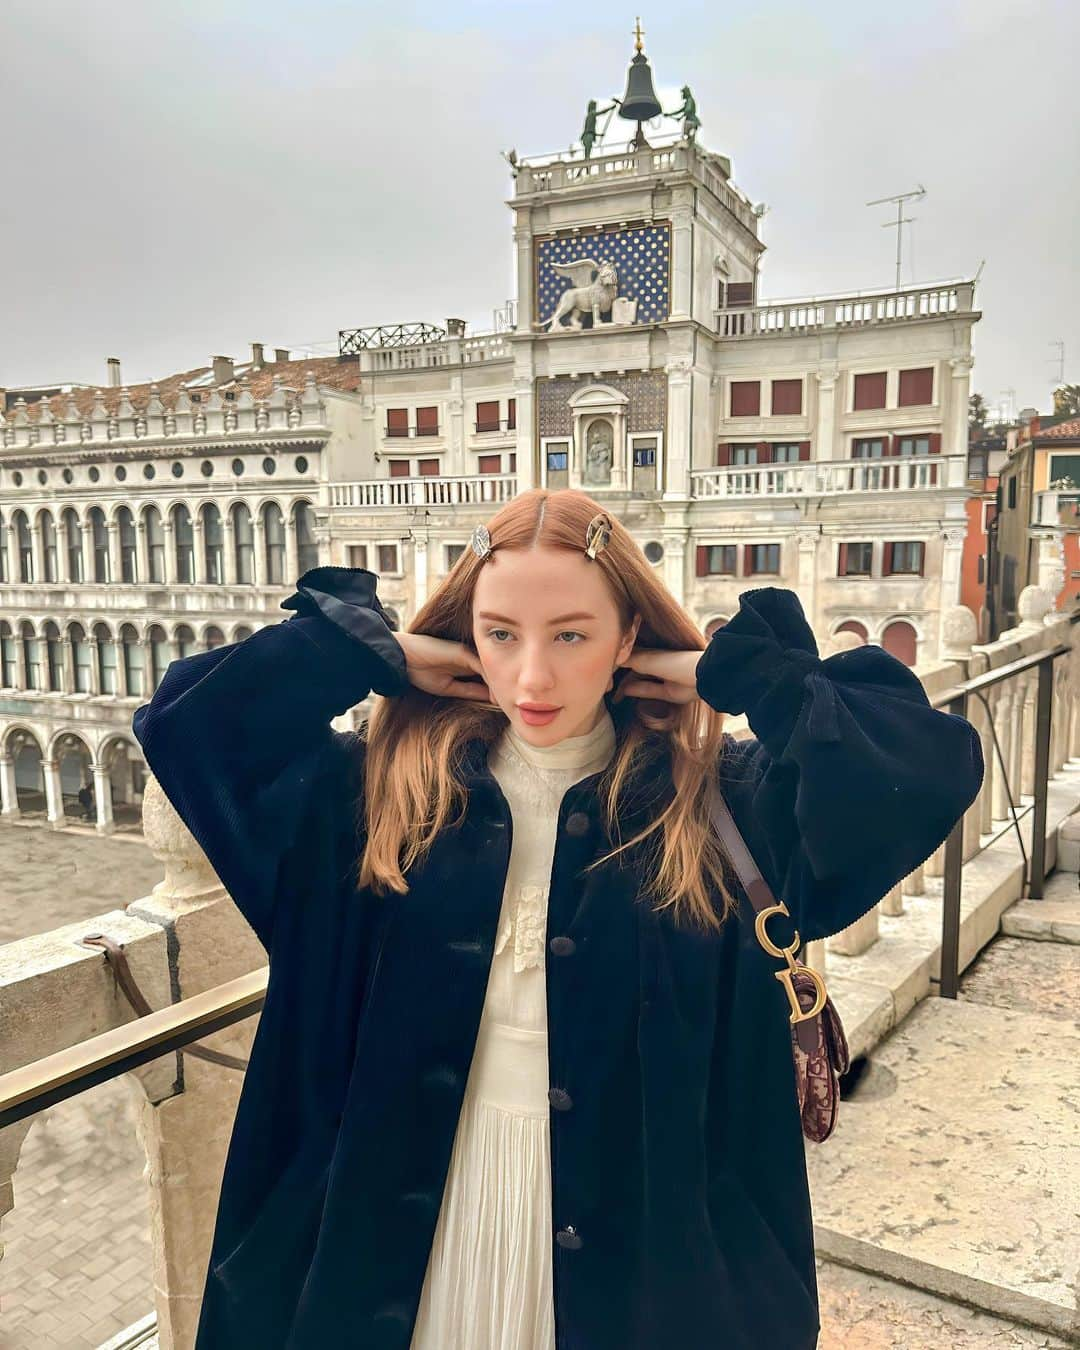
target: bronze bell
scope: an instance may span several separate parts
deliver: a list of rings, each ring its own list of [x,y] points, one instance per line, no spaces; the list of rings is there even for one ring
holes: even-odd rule
[[[642,122],[650,120],[661,113],[661,105],[654,90],[651,68],[643,51],[638,50],[630,62],[625,93],[621,104],[618,109],[619,116],[631,121]]]

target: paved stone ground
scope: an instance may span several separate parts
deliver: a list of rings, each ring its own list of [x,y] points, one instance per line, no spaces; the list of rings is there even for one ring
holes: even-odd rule
[[[24,1143],[14,1183],[15,1209],[0,1221],[0,1238],[6,1249],[0,1265],[0,1349],[5,1350],[80,1350],[97,1346],[152,1309],[149,1224],[142,1155],[136,1139],[127,1084],[110,1082],[41,1113]],[[0,821],[0,944],[115,908],[147,895],[163,874],[163,867],[140,839],[101,836],[76,829],[59,830]]]
[[[1067,1350],[1068,1343],[1044,1332],[1000,1319],[874,1275],[818,1260],[818,1280],[822,1327],[818,1350],[1014,1350],[1015,1346],[1031,1350]]]
[[[120,907],[149,894],[165,873],[163,867],[140,838],[128,836],[104,836],[77,828],[54,830],[37,825],[0,822],[0,944]]]

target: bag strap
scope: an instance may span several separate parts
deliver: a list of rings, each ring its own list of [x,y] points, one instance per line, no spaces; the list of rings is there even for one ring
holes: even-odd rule
[[[809,1053],[817,1043],[819,1028],[818,1020],[829,997],[821,974],[799,962],[795,955],[801,943],[797,930],[791,945],[783,949],[772,942],[766,931],[767,920],[777,913],[790,917],[790,913],[783,901],[778,901],[755,861],[720,791],[715,788],[711,795],[710,812],[713,825],[755,912],[754,930],[759,943],[768,953],[785,960],[785,969],[775,972],[775,978],[784,986],[790,1006],[790,1020],[801,1047]],[[803,985],[808,979],[813,985],[815,996],[810,1007],[804,1007],[795,984],[796,974]]]

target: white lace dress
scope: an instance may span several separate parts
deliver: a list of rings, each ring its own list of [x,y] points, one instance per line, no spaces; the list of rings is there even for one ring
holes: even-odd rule
[[[509,726],[489,753],[489,765],[510,805],[513,818],[512,848],[486,997],[410,1350],[552,1350],[555,1344],[551,1260],[552,1235],[545,963],[548,890],[558,811],[567,788],[607,766],[615,746],[614,726],[606,705],[595,729],[549,747],[532,747]]]

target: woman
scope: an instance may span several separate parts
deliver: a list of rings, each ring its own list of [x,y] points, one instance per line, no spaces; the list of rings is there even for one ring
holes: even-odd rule
[[[805,942],[848,926],[934,850],[978,792],[983,768],[979,740],[967,720],[931,709],[916,676],[876,646],[821,659],[795,594],[771,586],[742,592],[739,613],[706,644],[624,528],[581,491],[523,491],[482,528],[406,632],[390,631],[370,571],[321,566],[306,573],[283,606],[296,614],[238,644],[175,661],[133,725],[151,768],[270,954],[269,983],[229,1147],[199,1329],[199,1350],[335,1344],[439,1350],[812,1350],[819,1332],[812,1227],[785,995],[709,826],[709,787],[720,787],[766,878],[791,911],[791,924]],[[374,690],[382,696],[363,734],[338,734],[329,723]],[[739,742],[722,730],[722,713],[746,713],[754,737]]]

